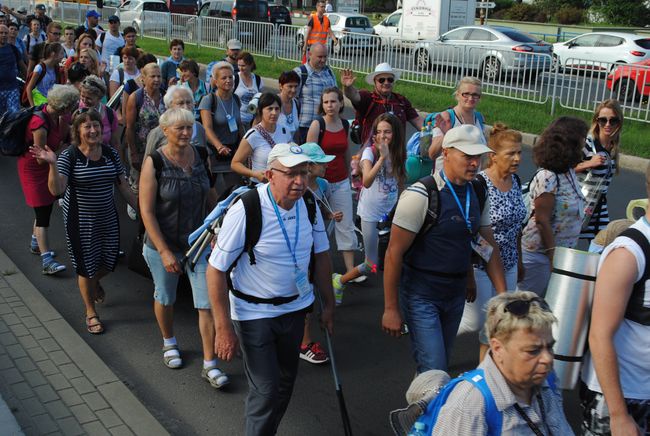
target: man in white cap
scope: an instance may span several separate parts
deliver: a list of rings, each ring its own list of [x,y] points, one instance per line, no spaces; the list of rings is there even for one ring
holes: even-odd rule
[[[446,371],[452,345],[460,323],[466,298],[471,302],[475,296],[468,290],[473,289],[471,254],[473,248],[487,264],[487,272],[498,293],[505,292],[505,281],[499,249],[494,239],[489,216],[489,201],[483,193],[484,204],[481,212],[480,199],[471,182],[477,173],[481,156],[492,151],[483,143],[481,130],[472,125],[463,125],[449,131],[445,137],[442,151],[444,159],[441,171],[410,186],[400,197],[392,223],[390,242],[385,255],[384,288],[385,302],[382,326],[385,332],[395,336],[400,336],[405,321],[409,331],[418,374],[435,368]],[[431,219],[430,209],[437,218]]]
[[[229,62],[233,66],[234,74],[238,74],[239,71],[238,66],[237,59],[242,48],[241,42],[237,39],[229,39],[226,45],[226,55],[223,59],[216,61],[211,62],[207,65],[206,70],[206,77],[205,82],[210,83],[212,76],[212,70],[214,66],[219,62],[224,61]]]
[[[314,286],[323,298],[321,324],[331,332],[333,323],[334,298],[332,288],[328,241],[321,214],[312,197],[303,196],[307,190],[309,156],[296,144],[276,144],[269,154],[266,177],[269,181],[244,194],[227,212],[209,261],[207,276],[208,290],[216,331],[215,348],[219,359],[232,360],[241,346],[249,389],[245,411],[247,436],[275,434],[288,405],[297,373],[300,347],[306,315],[314,303]],[[245,236],[254,227],[260,231],[256,244]],[[255,207],[249,200],[255,200],[259,203]]]
[[[406,97],[393,92],[394,84],[399,78],[399,72],[395,71],[387,62],[377,65],[373,73],[366,76],[366,82],[374,87],[374,91],[359,90],[354,86],[355,76],[351,69],[344,69],[341,73],[341,81],[345,96],[349,98],[356,111],[355,119],[362,126],[361,137],[361,144],[366,144],[372,133],[372,125],[375,119],[382,113],[389,112],[398,117],[406,127],[406,122],[410,122],[418,131],[422,128],[423,120]]]

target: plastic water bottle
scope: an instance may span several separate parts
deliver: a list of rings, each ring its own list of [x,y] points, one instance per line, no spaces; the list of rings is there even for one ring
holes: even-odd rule
[[[428,156],[428,151],[432,141],[432,132],[433,128],[430,120],[425,126],[424,124],[420,133],[420,156],[424,157]]]
[[[383,271],[384,267],[384,259],[390,237],[391,224],[388,214],[384,214],[384,215],[377,225],[378,233],[378,269]]]
[[[420,422],[416,422],[412,431],[408,433],[408,436],[426,436],[426,426],[424,423]]]

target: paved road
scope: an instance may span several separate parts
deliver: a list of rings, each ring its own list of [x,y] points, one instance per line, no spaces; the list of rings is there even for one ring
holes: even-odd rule
[[[247,389],[240,359],[220,366],[231,375],[232,385],[222,392],[215,391],[200,379],[201,353],[196,314],[192,307],[191,295],[180,295],[176,308],[176,333],[183,351],[186,367],[176,372],[165,368],[161,361],[161,341],[152,310],[152,283],[127,269],[124,261],[103,282],[107,295],[107,304],[99,309],[107,328],[106,335],[89,336],[83,328],[83,309],[73,273],[69,271],[59,277],[41,276],[39,259],[27,252],[33,213],[25,206],[15,168],[15,158],[0,158],[0,172],[3,181],[0,191],[0,245],[49,301],[172,434],[241,434],[244,400]],[[384,435],[389,433],[387,412],[403,405],[405,391],[414,372],[407,339],[395,340],[384,335],[379,328],[382,305],[381,280],[372,278],[365,284],[351,287],[345,296],[345,302],[337,311],[335,343],[339,372],[354,430],[356,435]],[[302,362],[292,402],[280,428],[282,435],[316,435],[341,434],[339,413],[329,365],[318,367]],[[610,198],[610,209],[614,217],[621,217],[628,199],[645,197],[641,174],[623,170],[613,183]],[[451,361],[451,372],[455,374],[475,366],[477,358],[477,340],[473,334],[458,338]],[[61,261],[68,264],[60,209],[55,207],[51,230],[51,242]],[[136,229],[134,223],[126,218],[124,202],[118,201],[121,214],[122,247],[129,251]],[[579,416],[574,393],[567,393],[567,408],[573,424]],[[521,171],[522,180],[528,180],[533,170],[528,153]],[[334,257],[335,270],[342,271],[342,261]],[[314,328],[316,336],[324,339]]]

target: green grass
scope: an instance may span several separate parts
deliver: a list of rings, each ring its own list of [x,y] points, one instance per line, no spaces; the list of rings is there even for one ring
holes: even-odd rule
[[[555,118],[562,115],[572,115],[583,119],[589,123],[591,118],[590,113],[565,109],[556,102],[555,115],[550,115],[551,103],[537,104],[513,100],[490,95],[481,100],[480,110],[486,117],[487,123],[502,122],[512,128],[528,133],[539,134]],[[406,82],[402,81],[397,84],[396,91],[407,97],[416,108],[426,112],[439,111],[454,104],[451,89]],[[650,124],[626,120],[621,139],[621,150],[626,154],[647,158],[650,158]],[[265,77],[277,78],[282,72],[293,68],[298,64],[256,55],[257,72]],[[198,48],[194,45],[186,44],[185,56],[203,64],[225,57],[225,50],[202,47]],[[168,56],[168,45],[166,41],[149,38],[140,38],[137,43],[143,50],[160,55]],[[356,87],[369,88],[361,76],[357,75]]]

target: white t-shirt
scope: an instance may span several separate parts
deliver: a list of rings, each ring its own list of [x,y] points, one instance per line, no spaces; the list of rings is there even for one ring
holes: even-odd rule
[[[247,131],[244,137],[249,143],[252,149],[251,162],[253,171],[261,171],[267,168],[268,155],[273,147],[271,145],[256,129],[252,128]],[[276,125],[275,132],[271,133],[271,136],[275,144],[284,143],[292,142],[292,136],[284,125]],[[253,178],[252,180],[257,182],[257,179]]]
[[[280,111],[280,115],[279,115],[277,123],[278,125],[282,124],[288,129],[289,133],[293,136],[299,127],[298,110],[297,105],[295,100],[292,100],[292,109],[291,114],[287,116],[283,111]]]
[[[619,375],[623,396],[627,399],[633,399],[646,400],[650,399],[650,326],[646,326],[624,318],[614,336],[614,340],[619,368]],[[604,249],[599,262],[599,270],[608,255],[616,248],[625,248],[636,258],[637,272],[636,282],[642,278],[645,268],[646,259],[641,248],[630,238],[620,236]],[[586,354],[585,360],[582,371],[582,379],[590,390],[602,393],[590,354]],[[650,240],[650,226],[644,216],[630,227],[642,232]],[[646,281],[645,302],[650,308],[650,286]]]
[[[115,82],[121,85],[121,84],[125,83],[129,80],[133,79],[133,80],[137,79],[140,75],[140,72],[137,68],[135,73],[133,74],[128,73],[126,70],[123,70],[124,76],[123,83],[120,83],[119,70],[119,68],[117,68],[111,73],[110,80],[110,81]]]
[[[254,248],[256,264],[250,265],[248,253],[244,252],[232,272],[231,277],[234,288],[246,294],[262,298],[290,297],[299,293],[294,278],[294,263],[269,196],[268,183],[257,186],[261,204],[263,226],[259,240]],[[316,223],[312,228],[304,201],[300,200],[289,210],[278,208],[293,248],[297,221],[299,220],[299,235],[295,248],[298,267],[306,273],[309,266],[312,242],[314,246],[314,253],[320,253],[329,250],[329,243],[320,211],[316,208]],[[239,201],[231,207],[224,219],[215,247],[210,256],[209,262],[215,268],[221,271],[226,271],[244,249],[246,219],[243,203]],[[286,304],[277,305],[249,303],[230,294],[231,319],[241,321],[275,317],[306,308],[314,301],[313,291]]]
[[[74,57],[76,52],[74,46],[72,48],[68,48],[63,44],[61,45],[63,46],[65,53],[65,58]]]
[[[254,114],[249,113],[246,109],[256,93],[260,92],[261,88],[264,86],[263,81],[260,76],[260,87],[257,86],[257,81],[255,74],[251,74],[251,78],[252,82],[250,87],[246,86],[240,72],[239,74],[239,81],[238,86],[234,92],[240,98],[241,104],[240,109],[241,121],[246,125],[250,124],[254,117]]]
[[[357,213],[363,221],[380,221],[385,214],[388,214],[397,201],[398,197],[398,189],[397,180],[390,174],[391,170],[391,164],[389,159],[385,159],[382,167],[378,172],[372,184],[369,188],[362,188],[359,199]],[[366,147],[362,154],[361,161],[368,160],[373,165],[375,161],[375,154],[380,155],[378,150],[373,154],[373,147]]]
[[[125,45],[125,40],[120,32],[119,37],[112,36],[108,31],[104,33],[99,35],[96,40],[95,43],[99,50],[101,48],[101,60],[108,65],[110,64],[110,56],[114,54],[118,48]],[[102,35],[104,35],[104,42],[101,41]]]

